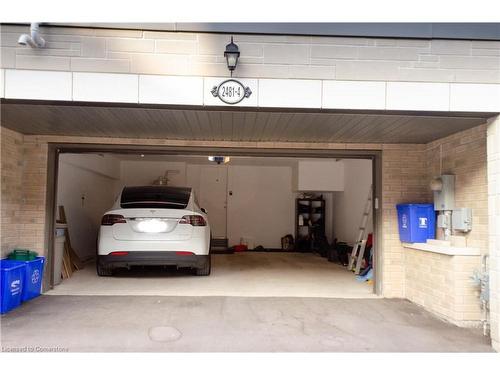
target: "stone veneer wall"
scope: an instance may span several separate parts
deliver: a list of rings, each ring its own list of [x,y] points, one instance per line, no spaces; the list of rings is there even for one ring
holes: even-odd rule
[[[485,83],[500,83],[500,41],[443,40],[341,37],[322,37],[271,35],[250,35],[238,34],[233,36],[241,51],[241,62],[233,77],[356,80]],[[28,32],[30,26],[0,25],[1,67],[5,68],[87,72],[220,76],[227,76],[227,69],[223,54],[224,49],[230,38],[230,34],[159,32],[132,30],[54,27],[41,26],[40,30],[47,43],[46,49],[35,49],[18,46],[17,41],[20,34]]]

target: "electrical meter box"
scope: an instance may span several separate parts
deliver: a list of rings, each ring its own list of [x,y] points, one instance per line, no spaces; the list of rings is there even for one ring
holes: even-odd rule
[[[438,191],[434,191],[434,211],[445,211],[454,209],[455,193],[455,175],[441,175],[440,178],[442,182],[442,188]]]
[[[469,232],[472,228],[472,208],[458,208],[452,211],[452,229],[458,231],[465,232]]]

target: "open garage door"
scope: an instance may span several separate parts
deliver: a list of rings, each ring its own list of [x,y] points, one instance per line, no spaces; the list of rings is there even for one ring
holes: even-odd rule
[[[226,158],[219,164],[208,159],[210,154],[200,155],[155,153],[138,150],[97,152],[68,150],[59,154],[57,186],[57,207],[64,207],[72,248],[86,266],[60,282],[55,277],[54,288],[49,294],[66,295],[178,295],[204,296],[217,295],[237,296],[326,297],[365,298],[374,296],[375,276],[362,278],[347,270],[348,256],[357,238],[367,196],[373,184],[373,160],[369,158],[343,158],[295,156],[222,155]],[[121,264],[110,278],[99,277],[95,270],[96,246],[102,217],[108,213],[124,187],[149,185],[155,186],[187,187],[193,190],[199,205],[207,213],[212,235],[212,273],[208,278],[195,277],[188,267],[143,267],[136,264]],[[373,247],[367,247],[362,266],[366,273],[374,266]],[[374,233],[374,216],[370,213],[364,238]],[[123,252],[125,248],[115,248],[112,252]],[[187,250],[180,247],[177,251]]]

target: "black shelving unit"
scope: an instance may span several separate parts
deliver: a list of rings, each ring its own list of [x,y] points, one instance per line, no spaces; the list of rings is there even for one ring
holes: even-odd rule
[[[320,239],[325,239],[325,219],[326,221],[325,202],[323,198],[296,198],[296,204],[295,217],[296,221],[295,238],[296,250],[302,252],[319,252]],[[302,215],[302,221],[300,218]]]

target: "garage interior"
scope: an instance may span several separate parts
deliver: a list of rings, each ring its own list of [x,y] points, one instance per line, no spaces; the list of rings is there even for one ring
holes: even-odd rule
[[[135,152],[119,153],[101,152],[97,153],[63,153],[59,155],[57,186],[57,206],[64,208],[71,246],[85,266],[54,287],[48,294],[57,295],[143,295],[289,297],[328,297],[361,298],[374,297],[374,280],[356,279],[355,274],[347,270],[347,251],[342,259],[327,254],[338,241],[352,246],[359,234],[359,227],[373,182],[371,159],[232,156],[220,164],[209,160],[209,155],[176,155]],[[192,187],[201,207],[208,212],[212,235],[212,274],[206,278],[193,277],[187,270],[158,267],[135,267],[120,270],[111,278],[97,277],[93,263],[96,251],[96,240],[102,214],[111,207],[124,186],[156,185]],[[373,216],[370,208],[364,237],[373,232]],[[290,238],[294,241],[290,244],[281,242]],[[248,251],[238,251],[242,244]],[[365,262],[370,260],[368,248]]]
[[[282,236],[294,233],[294,202],[299,189],[294,184],[295,178],[290,163],[298,163],[320,162],[343,167],[343,173],[354,171],[348,164],[365,161],[371,164],[371,178],[375,191],[381,191],[382,148],[407,144],[424,144],[481,125],[490,114],[417,112],[337,111],[286,109],[272,109],[135,105],[128,104],[27,101],[3,99],[2,104],[2,126],[47,142],[49,147],[48,194],[48,212],[50,216],[47,235],[50,250],[53,242],[51,220],[56,218],[57,205],[65,198],[71,201],[63,204],[68,212],[71,236],[75,236],[71,207],[94,212],[80,215],[81,226],[91,235],[71,242],[83,260],[91,260],[99,217],[112,203],[124,175],[130,183],[152,183],[171,169],[176,172],[167,176],[174,183],[186,183],[200,177],[189,164],[206,166],[205,170],[217,171],[224,170],[254,170],[243,180],[244,173],[226,175],[227,184],[233,175],[241,178],[231,180],[238,188],[267,183],[266,177],[258,179],[259,174],[273,168],[288,168],[286,218],[272,221],[273,228],[286,222],[288,226],[276,231],[263,231],[270,236],[258,239],[254,233],[232,232],[235,224],[247,219],[256,226],[260,221],[241,213],[244,207],[228,204],[227,211],[237,218],[226,225],[227,246],[234,246],[242,241],[271,249],[280,249]],[[311,253],[261,252],[214,255],[214,273],[208,278],[197,278],[181,273],[150,275],[125,273],[115,278],[97,278],[91,265],[46,293],[75,294],[97,293],[120,294],[157,294],[163,291],[167,295],[214,295],[354,297],[380,296],[381,290],[379,283],[383,275],[376,258],[383,252],[379,244],[377,215],[372,219],[374,238],[374,285],[357,282],[353,274],[343,267]],[[332,206],[326,211],[331,224],[326,237],[331,244],[334,239],[353,243],[363,210],[357,213],[336,203],[336,198],[353,190],[344,175],[344,191],[337,188],[306,188],[332,200]],[[91,167],[80,166],[80,177],[95,174],[99,176],[77,185],[55,192],[57,155],[60,159],[61,172],[84,156]],[[367,177],[367,173],[353,173],[353,186],[361,188],[355,203],[363,207],[370,181],[363,188],[357,183],[360,176]],[[83,187],[97,185],[96,180],[113,181],[112,187],[101,188],[98,197],[91,198]],[[206,159],[212,155],[231,156],[229,164],[218,167]],[[243,262],[252,272],[236,272],[242,265],[232,263],[247,256],[256,259]],[[270,221],[280,209],[270,205],[271,214],[265,215]],[[237,289],[231,286],[237,275],[241,279]],[[217,275],[217,268],[227,270],[225,277]],[[78,181],[67,170],[69,182]],[[184,163],[183,175],[175,163]],[[347,227],[355,234],[342,235]],[[287,271],[289,282],[281,282]],[[207,205],[206,209],[213,215],[214,209]],[[325,174],[320,171],[315,176],[323,178]],[[326,272],[317,272],[323,266]],[[255,198],[251,204],[261,202]],[[314,263],[306,267],[307,260]],[[272,175],[273,180],[282,174]],[[139,168],[140,163],[149,167]]]

